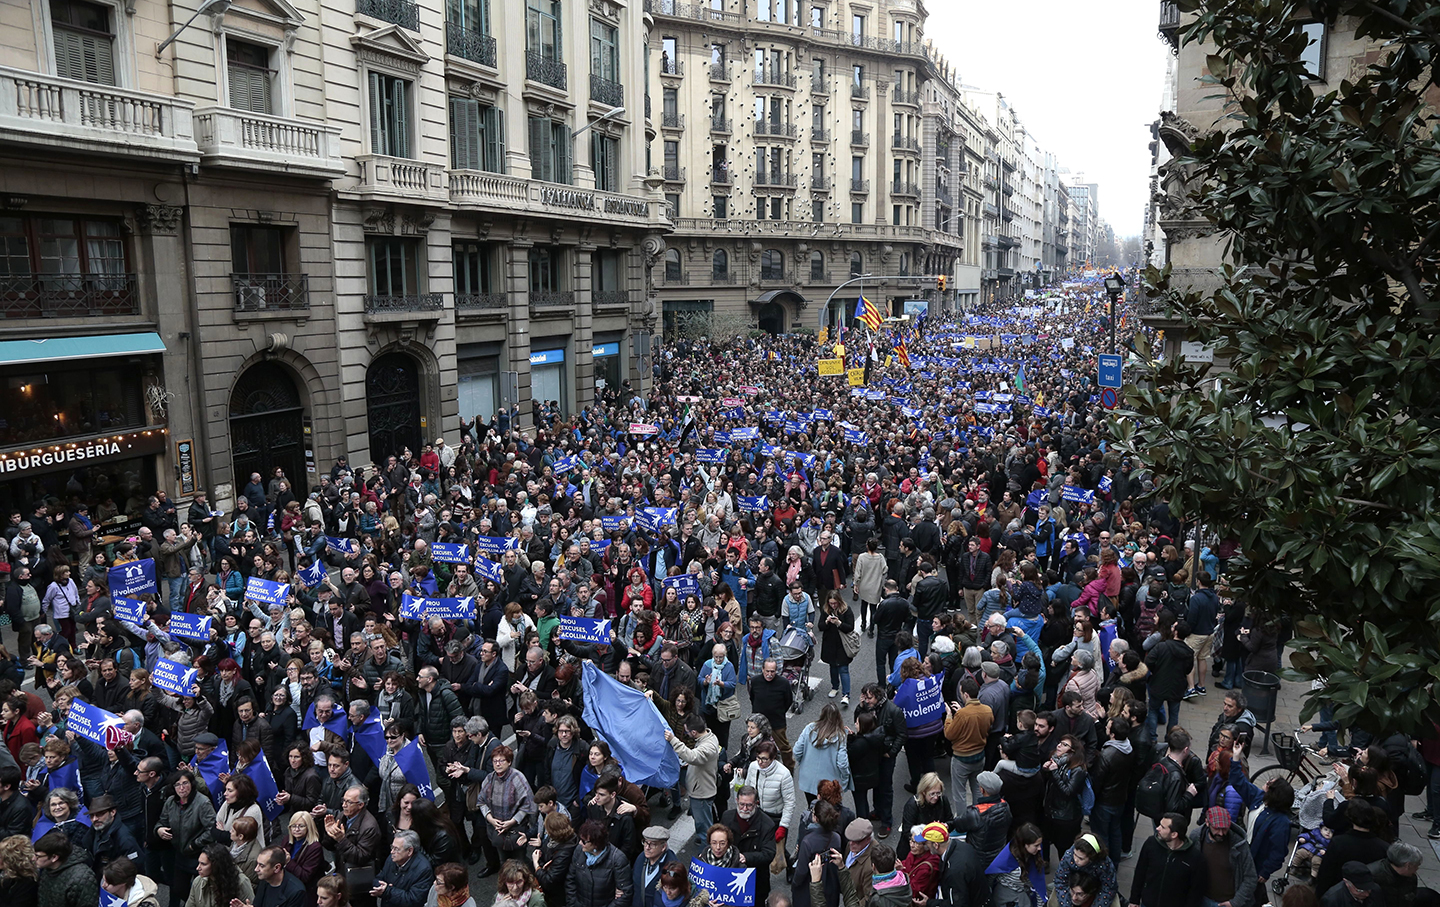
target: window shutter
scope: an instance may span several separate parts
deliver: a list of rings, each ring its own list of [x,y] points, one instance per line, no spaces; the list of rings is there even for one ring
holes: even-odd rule
[[[554,156],[556,172],[555,177],[555,182],[570,184],[572,180],[572,155],[569,138],[569,127],[562,123],[551,123],[551,136],[556,150]]]
[[[57,75],[63,78],[84,81],[83,59],[80,48],[80,35],[57,28],[54,31],[54,41]]]
[[[383,92],[383,86],[380,74],[375,72],[368,72],[370,99],[370,150],[372,154],[384,155],[389,153],[385,140],[385,106]]]
[[[543,118],[529,118],[529,139],[532,173],[532,178],[551,182],[549,155],[550,140],[549,129],[549,121]]]
[[[107,85],[115,85],[112,43],[110,39],[87,35],[81,36],[85,62],[85,81]]]
[[[408,82],[397,79],[388,79],[393,96],[393,132],[394,157],[410,158],[409,142],[410,134],[408,111]]]
[[[451,97],[450,102],[450,134],[452,158],[452,168],[457,169],[480,169],[480,151],[478,139],[478,102],[472,99],[456,98]]]
[[[481,169],[497,173],[505,173],[505,163],[504,121],[500,109],[493,107],[486,107],[481,111],[484,143],[484,158]]]

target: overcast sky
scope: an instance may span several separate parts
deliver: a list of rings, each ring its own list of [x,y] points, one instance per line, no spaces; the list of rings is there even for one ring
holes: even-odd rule
[[[1159,0],[1106,0],[1084,3],[1056,0],[1005,0],[986,4],[964,0],[930,0],[925,35],[932,40],[966,84],[1003,94],[1041,147],[1055,154],[1063,167],[1086,174],[1086,181],[1099,183],[1100,217],[1114,225],[1117,238],[1141,233],[1149,176],[1149,123],[1158,116],[1168,47],[1157,36]],[[994,110],[980,111],[993,121]]]

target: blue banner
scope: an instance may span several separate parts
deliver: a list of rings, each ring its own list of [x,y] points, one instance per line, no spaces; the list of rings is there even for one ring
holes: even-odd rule
[[[730,433],[731,440],[757,440],[760,436],[759,427],[748,426],[734,429]]]
[[[868,438],[865,432],[855,429],[845,428],[843,431],[845,441],[854,444],[864,444],[868,443]]]
[[[375,765],[379,765],[386,749],[379,709],[373,706],[370,713],[358,728],[351,726],[350,730],[353,734],[356,742],[371,758]]]
[[[1038,510],[1039,506],[1044,502],[1046,495],[1045,489],[1033,490],[1027,495],[1026,502],[1028,508],[1034,510]]]
[[[810,453],[794,451],[786,451],[786,458],[791,462],[798,460],[802,463],[807,470],[813,470],[816,462],[816,455]]]
[[[267,821],[273,821],[282,813],[283,807],[277,800],[279,789],[267,760],[262,751],[257,758],[246,766],[242,773],[251,778],[257,789],[257,803]]]
[[[667,526],[674,527],[676,523],[676,516],[677,510],[673,508],[667,508],[647,507],[637,513],[635,518],[637,525],[649,532],[657,534],[662,527]]]
[[[504,581],[503,566],[481,555],[477,555],[474,560],[474,565],[477,576],[501,585]]]
[[[763,456],[773,458],[780,456],[784,450],[775,444],[766,443],[761,445],[758,452]]]
[[[1062,499],[1066,501],[1075,502],[1092,503],[1094,499],[1094,492],[1068,484],[1061,487]]]
[[[724,907],[751,907],[755,904],[756,868],[726,868],[713,866],[692,856],[689,873],[692,886],[708,894],[710,903]]]
[[[395,754],[395,761],[400,768],[405,779],[416,786],[422,796],[432,801],[435,801],[435,791],[417,738],[412,739]]]
[[[308,589],[314,589],[327,579],[327,570],[322,560],[317,559],[314,563],[298,572],[296,576],[297,580]]]
[[[244,595],[245,599],[256,601],[266,605],[273,604],[286,605],[290,590],[289,584],[273,582],[257,576],[251,576],[247,583]]]
[[[583,461],[579,455],[558,459],[552,466],[552,472],[557,476],[584,466]]]
[[[748,512],[762,512],[769,510],[767,498],[763,495],[753,496],[738,495],[737,500],[738,506],[741,511]]]
[[[1052,411],[1048,408],[1040,406],[1036,406],[1033,410],[1034,415],[1038,418],[1045,419],[1052,417]]]
[[[119,716],[80,699],[75,699],[67,715],[65,724],[66,729],[99,745],[108,749],[118,744],[118,731],[122,730],[124,722]]]
[[[224,784],[219,778],[219,774],[228,774],[230,767],[226,741],[222,736],[216,747],[206,759],[198,761],[198,752],[190,762],[195,769],[210,792],[213,803],[217,809],[223,804]]]
[[[124,597],[113,597],[112,602],[112,607],[117,619],[131,623],[142,627],[145,616],[146,606],[143,601]]]
[[[341,737],[344,738],[349,731],[349,723],[344,710],[338,704],[331,719],[325,723],[324,728]],[[302,722],[302,730],[308,731],[320,725],[316,718],[313,702],[307,709]]]
[[[600,518],[602,529],[607,533],[625,529],[629,523],[629,518],[623,515],[602,515]]]
[[[1099,490],[1104,493],[1109,493],[1113,486],[1113,482],[1110,476],[1102,476],[1097,483]]]
[[[213,619],[211,617],[181,612],[176,612],[171,615],[168,627],[171,636],[203,643],[209,643],[211,639],[211,632]]]
[[[519,538],[509,537],[478,536],[474,542],[478,552],[494,559],[499,557],[507,550],[518,550],[520,546]]]
[[[196,669],[187,667],[177,662],[162,657],[157,659],[155,665],[151,670],[151,682],[157,687],[178,696],[194,696],[198,695],[197,673]]]
[[[353,555],[358,551],[359,546],[358,541],[352,538],[341,538],[326,536],[325,538],[328,546],[337,550],[348,556]]]
[[[833,421],[833,416],[831,410],[827,409],[816,409],[810,414],[810,418],[814,421]]]
[[[556,636],[561,639],[600,645],[611,645],[613,641],[612,627],[610,619],[583,618],[560,615]]]
[[[686,596],[691,594],[700,596],[700,589],[698,579],[696,575],[688,573],[684,573],[673,576],[667,576],[662,579],[662,588],[675,588],[682,603]]]
[[[400,618],[416,620],[423,618],[437,617],[448,620],[474,620],[476,615],[475,597],[453,598],[418,598],[408,594],[403,595]]]
[[[108,586],[112,596],[132,596],[145,593],[158,593],[155,563],[153,559],[148,558],[111,567],[108,571]]]
[[[438,542],[430,545],[432,560],[437,562],[454,564],[469,563],[468,546],[462,543],[442,543]]]
[[[803,424],[798,420],[792,419],[785,422],[783,427],[783,431],[788,434],[793,434],[804,433],[806,430]]]
[[[698,462],[710,464],[724,464],[728,451],[723,448],[717,448],[715,449],[700,449],[696,451],[695,457]]]
[[[50,831],[55,827],[55,823],[41,812],[32,831],[32,843],[37,842],[42,836]],[[92,826],[92,819],[86,808],[81,804],[76,817],[77,822],[88,827]],[[107,904],[106,897],[107,893],[102,887],[100,891],[101,897],[99,902],[103,907]],[[122,907],[127,903],[124,899],[117,898],[112,902]]]

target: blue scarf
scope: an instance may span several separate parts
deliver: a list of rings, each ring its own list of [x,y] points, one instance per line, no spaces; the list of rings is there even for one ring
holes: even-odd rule
[[[94,528],[91,520],[81,513],[75,513],[72,518],[79,520],[87,530],[91,530]]]

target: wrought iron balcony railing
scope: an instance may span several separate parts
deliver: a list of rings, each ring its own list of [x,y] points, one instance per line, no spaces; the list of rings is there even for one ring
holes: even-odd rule
[[[141,313],[136,274],[97,275],[37,274],[0,275],[0,319],[111,316],[137,315]]]
[[[308,293],[308,278],[306,274],[251,273],[231,275],[234,292],[234,311],[239,312],[266,312],[305,311],[310,308]]]
[[[563,90],[568,89],[568,67],[562,62],[547,58],[538,53],[526,51],[526,76],[528,80]]]

